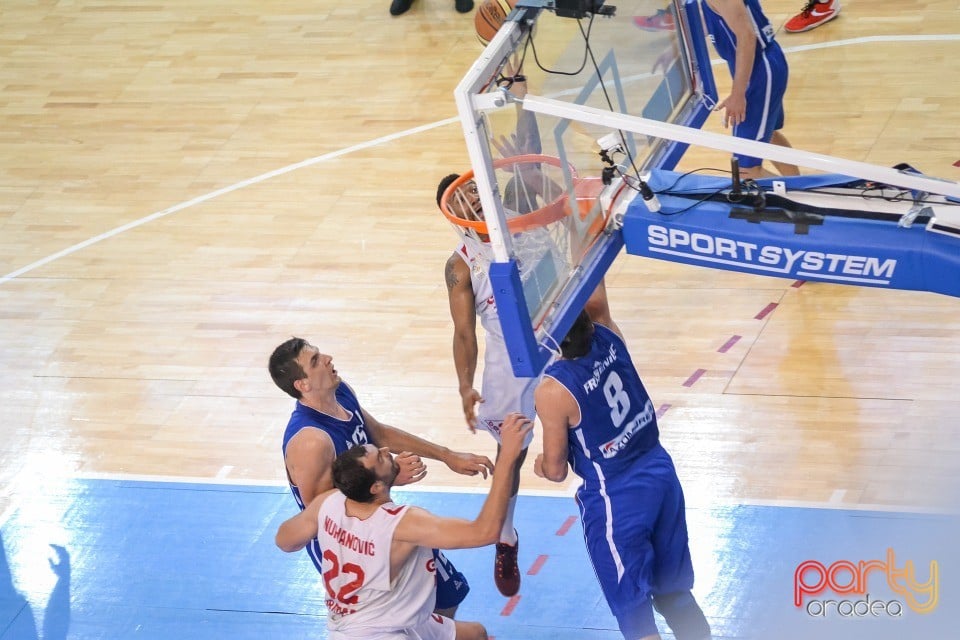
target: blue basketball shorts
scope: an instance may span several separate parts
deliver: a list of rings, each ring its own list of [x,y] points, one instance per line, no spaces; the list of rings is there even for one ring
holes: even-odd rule
[[[773,133],[784,126],[783,100],[787,85],[789,71],[783,52],[774,41],[763,51],[758,50],[753,72],[750,79],[746,95],[747,105],[745,120],[733,127],[733,135],[739,138],[764,142],[770,142]],[[759,166],[763,159],[741,154],[735,154],[741,167],[748,168]]]
[[[459,605],[466,597],[470,589],[469,585],[465,577],[444,555],[439,549],[433,549],[436,566],[437,592],[436,609],[448,609]]]
[[[688,542],[683,493],[671,457],[658,445],[636,462],[630,470],[607,479],[603,492],[599,487],[582,487],[577,494],[588,553],[605,597],[625,637],[633,638],[658,633],[653,613],[653,596],[688,591],[693,587],[694,577]]]

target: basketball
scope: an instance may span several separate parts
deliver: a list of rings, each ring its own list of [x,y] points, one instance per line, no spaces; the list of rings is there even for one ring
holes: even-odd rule
[[[513,9],[516,0],[484,0],[475,11],[475,24],[477,36],[482,45],[486,47],[502,25],[507,16]]]

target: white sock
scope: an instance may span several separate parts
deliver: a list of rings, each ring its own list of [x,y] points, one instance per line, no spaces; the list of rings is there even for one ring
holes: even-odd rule
[[[514,495],[508,502],[505,520],[500,536],[500,542],[508,544],[512,546],[517,544],[518,538],[513,522],[515,508],[518,496]]]

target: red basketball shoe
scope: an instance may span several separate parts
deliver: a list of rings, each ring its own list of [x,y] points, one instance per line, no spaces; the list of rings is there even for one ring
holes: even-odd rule
[[[497,542],[496,547],[494,574],[495,584],[502,595],[510,597],[519,592],[521,579],[518,566],[518,555],[519,541],[514,545]]]
[[[634,17],[634,24],[641,29],[648,31],[671,31],[675,30],[675,22],[674,15],[670,12],[666,10],[658,10],[653,16],[638,16]]]
[[[830,0],[824,1],[812,0],[808,0],[801,12],[786,22],[784,26],[785,31],[789,33],[797,33],[807,31],[819,26],[835,18],[839,13],[841,8],[839,0]]]

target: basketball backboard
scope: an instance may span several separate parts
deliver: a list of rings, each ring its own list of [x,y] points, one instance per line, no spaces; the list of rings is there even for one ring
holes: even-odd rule
[[[698,13],[692,21],[683,2],[627,1],[604,9],[605,15],[589,13],[582,19],[558,16],[557,3],[548,0],[518,0],[514,11],[457,88],[456,97],[490,239],[490,275],[515,372],[519,375],[537,375],[550,356],[550,346],[559,340],[624,243],[615,219],[636,193],[637,182],[620,174],[638,175],[652,167],[673,167],[687,146],[662,138],[622,132],[610,126],[529,112],[522,107],[527,96],[541,96],[568,104],[698,127],[710,112],[701,96],[715,96]],[[541,255],[519,255],[516,245],[523,235],[510,228],[507,221],[525,208],[509,201],[508,182],[515,171],[495,163],[503,158],[538,154],[558,159],[551,170],[565,195],[550,202],[567,208],[568,215],[538,231],[553,238]]]
[[[955,278],[960,268],[960,223],[950,221],[960,190],[956,183],[931,179],[911,171],[876,166],[699,130],[717,99],[698,1],[617,1],[615,9],[597,1],[518,0],[514,11],[459,84],[455,95],[485,220],[484,231],[489,237],[489,275],[514,372],[517,376],[537,376],[625,242],[631,254],[770,275],[765,265],[681,256],[651,245],[650,230],[674,226],[673,216],[698,206],[696,199],[672,200],[673,177],[662,173],[673,168],[690,143],[839,174],[830,179],[835,186],[861,179],[909,190],[901,210],[880,215],[884,234],[910,228],[916,219],[925,232],[937,233],[936,261]],[[555,158],[553,183],[562,186],[563,196],[549,198],[549,206],[566,212],[534,232],[552,239],[531,255],[521,255],[517,249],[531,229],[519,230],[509,222],[524,209],[505,201],[506,185],[518,171],[500,159],[535,154]],[[805,237],[781,243],[786,256],[786,248],[844,246],[857,238],[832,238],[844,225],[830,223]],[[951,286],[932,288],[923,268],[898,270],[912,275],[877,286],[929,290],[955,295]],[[877,265],[877,272],[887,273],[891,259],[905,265],[907,258],[860,252],[850,264]],[[767,232],[778,221],[745,216],[734,223],[737,233]],[[560,4],[593,7],[578,19],[558,16]],[[730,188],[716,188],[727,206],[739,204]],[[910,235],[919,252],[931,244],[928,236]],[[806,181],[789,181],[779,189],[808,190]],[[666,196],[663,212],[649,184],[660,184],[657,192]],[[890,247],[905,246],[906,231],[890,239]],[[736,219],[736,207],[723,206],[717,215]],[[759,197],[773,191],[773,184],[754,184]],[[835,210],[842,197],[821,205],[822,209]],[[709,230],[716,222],[708,216],[697,224]],[[926,205],[932,213],[917,217]],[[826,281],[844,281],[826,273]]]

